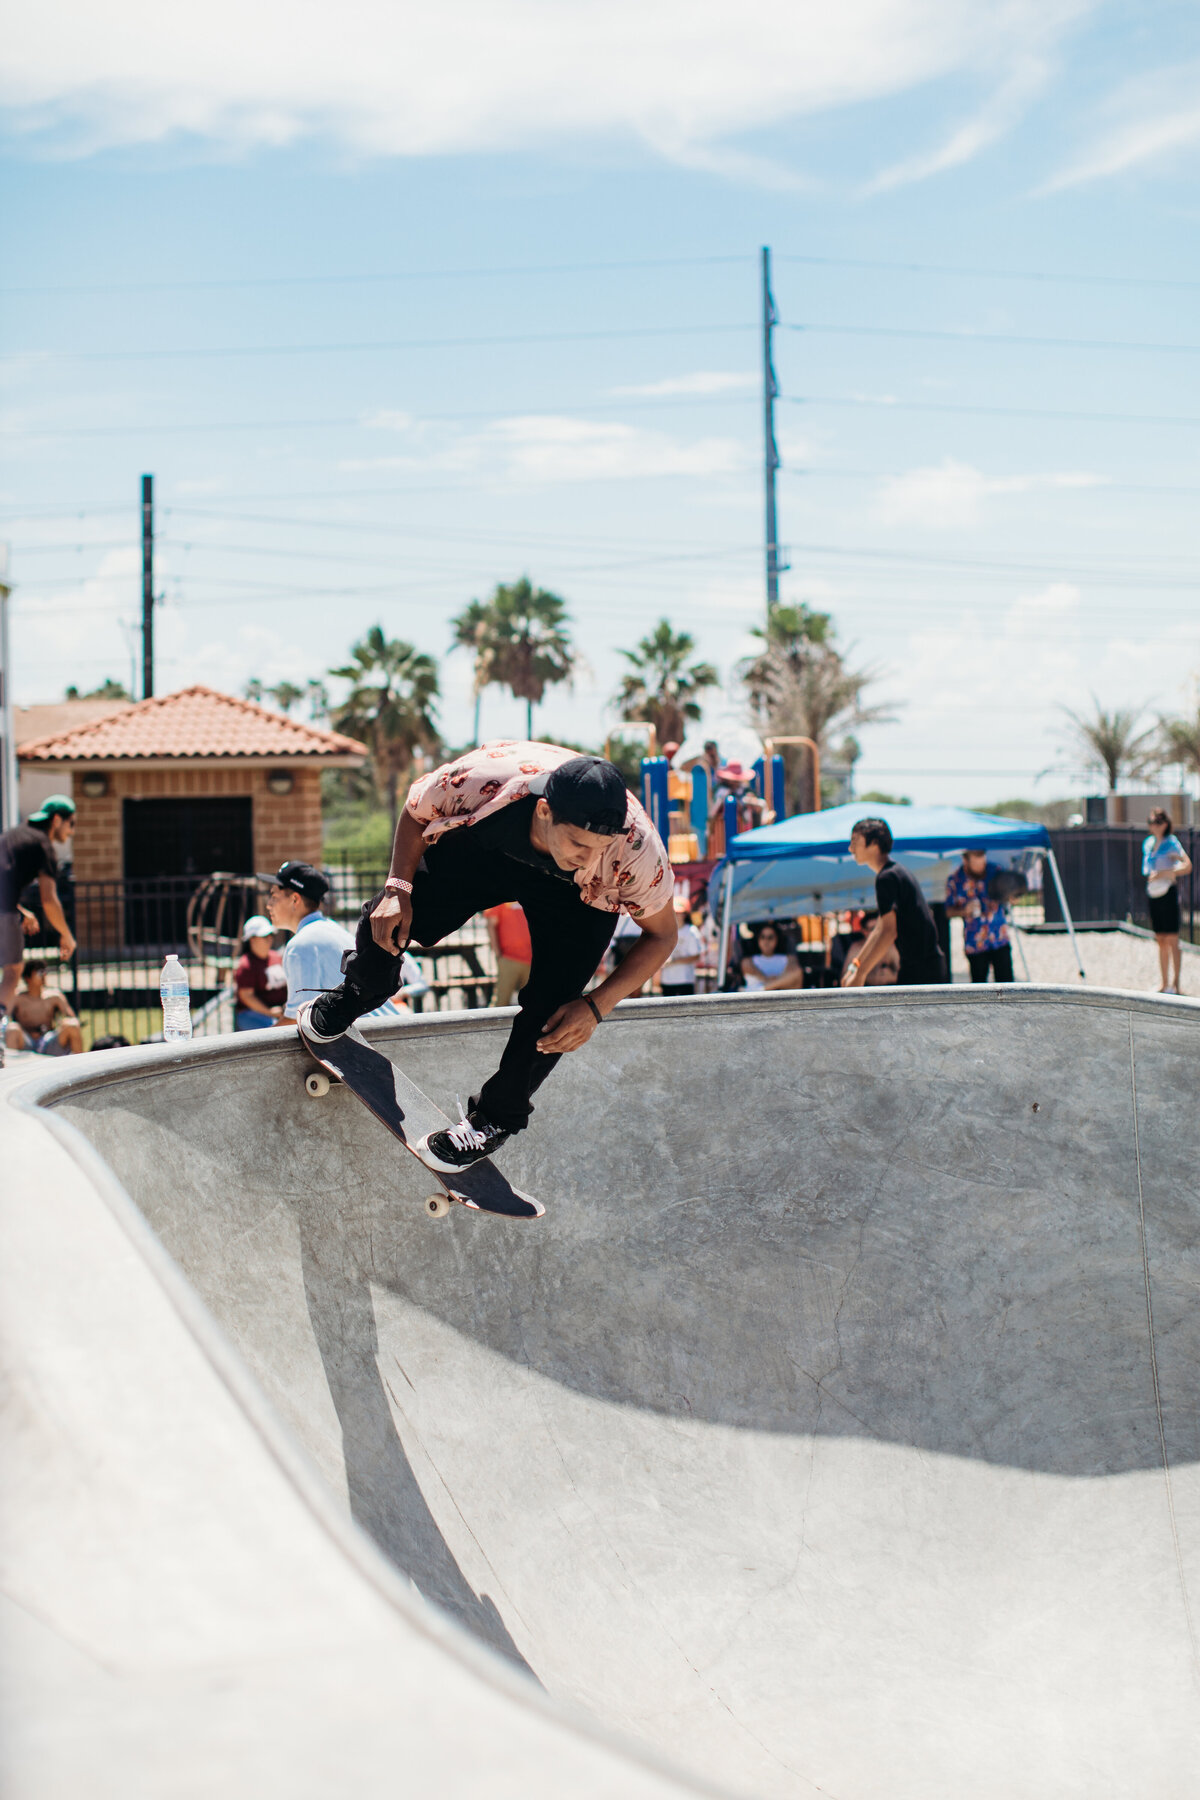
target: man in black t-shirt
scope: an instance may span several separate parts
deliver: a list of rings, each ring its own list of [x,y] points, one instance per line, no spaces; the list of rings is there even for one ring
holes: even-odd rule
[[[18,989],[24,957],[25,925],[35,917],[19,905],[19,895],[36,878],[43,910],[52,928],[59,934],[61,960],[69,961],[76,948],[58,897],[56,883],[57,863],[51,845],[66,842],[74,831],[75,806],[66,795],[51,796],[25,823],[0,834],[0,1066],[3,1062],[7,1016]]]
[[[869,972],[895,944],[899,957],[898,985],[943,984],[947,978],[945,960],[938,941],[936,925],[920,885],[909,870],[891,860],[892,835],[887,823],[880,819],[865,818],[853,826],[849,847],[855,861],[874,870],[879,916],[861,950],[846,964],[841,986],[864,986]]]

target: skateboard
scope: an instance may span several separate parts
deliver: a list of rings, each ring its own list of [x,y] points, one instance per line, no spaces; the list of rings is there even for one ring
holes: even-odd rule
[[[996,872],[991,878],[988,885],[988,898],[994,901],[1006,903],[1029,892],[1028,878],[1020,870],[1003,869]]]
[[[438,1183],[443,1191],[428,1196],[422,1204],[427,1218],[439,1219],[447,1215],[452,1203],[498,1216],[526,1220],[545,1216],[542,1203],[514,1189],[490,1158],[452,1174],[429,1169],[412,1146],[427,1133],[450,1126],[452,1121],[390,1060],[367,1042],[354,1028],[333,1043],[318,1046],[305,1036],[302,1023],[297,1023],[300,1040],[319,1068],[306,1075],[305,1090],[311,1099],[326,1097],[333,1082],[341,1082],[405,1147]]]

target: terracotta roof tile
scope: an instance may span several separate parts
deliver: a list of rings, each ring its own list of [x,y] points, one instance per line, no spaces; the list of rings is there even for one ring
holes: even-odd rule
[[[238,699],[198,684],[176,692],[129,705],[113,715],[19,744],[21,762],[57,763],[143,759],[332,757],[365,756],[367,747],[350,737],[301,723],[249,701]]]
[[[25,742],[59,735],[127,709],[131,702],[90,697],[13,708],[15,742],[19,749]]]

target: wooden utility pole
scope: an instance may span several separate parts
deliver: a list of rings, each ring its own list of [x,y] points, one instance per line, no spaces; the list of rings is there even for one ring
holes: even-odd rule
[[[765,506],[766,596],[768,621],[778,603],[778,580],[781,567],[778,542],[776,508],[776,472],[780,463],[775,433],[774,404],[778,394],[778,386],[773,364],[773,331],[778,319],[771,289],[770,249],[763,246],[761,253],[761,281]]]
[[[153,474],[143,474],[142,482],[142,699],[152,698],[154,690],[153,630],[154,568]]]

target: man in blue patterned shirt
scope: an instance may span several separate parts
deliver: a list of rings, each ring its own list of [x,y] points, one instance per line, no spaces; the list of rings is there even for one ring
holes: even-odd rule
[[[990,898],[988,890],[992,879],[1001,872],[1000,867],[988,861],[985,849],[973,847],[963,850],[961,866],[948,877],[946,888],[946,911],[949,916],[963,918],[964,946],[973,983],[987,982],[990,969],[994,981],[1011,983],[1014,979],[1012,953],[1008,930],[1007,909],[1003,903]]]

